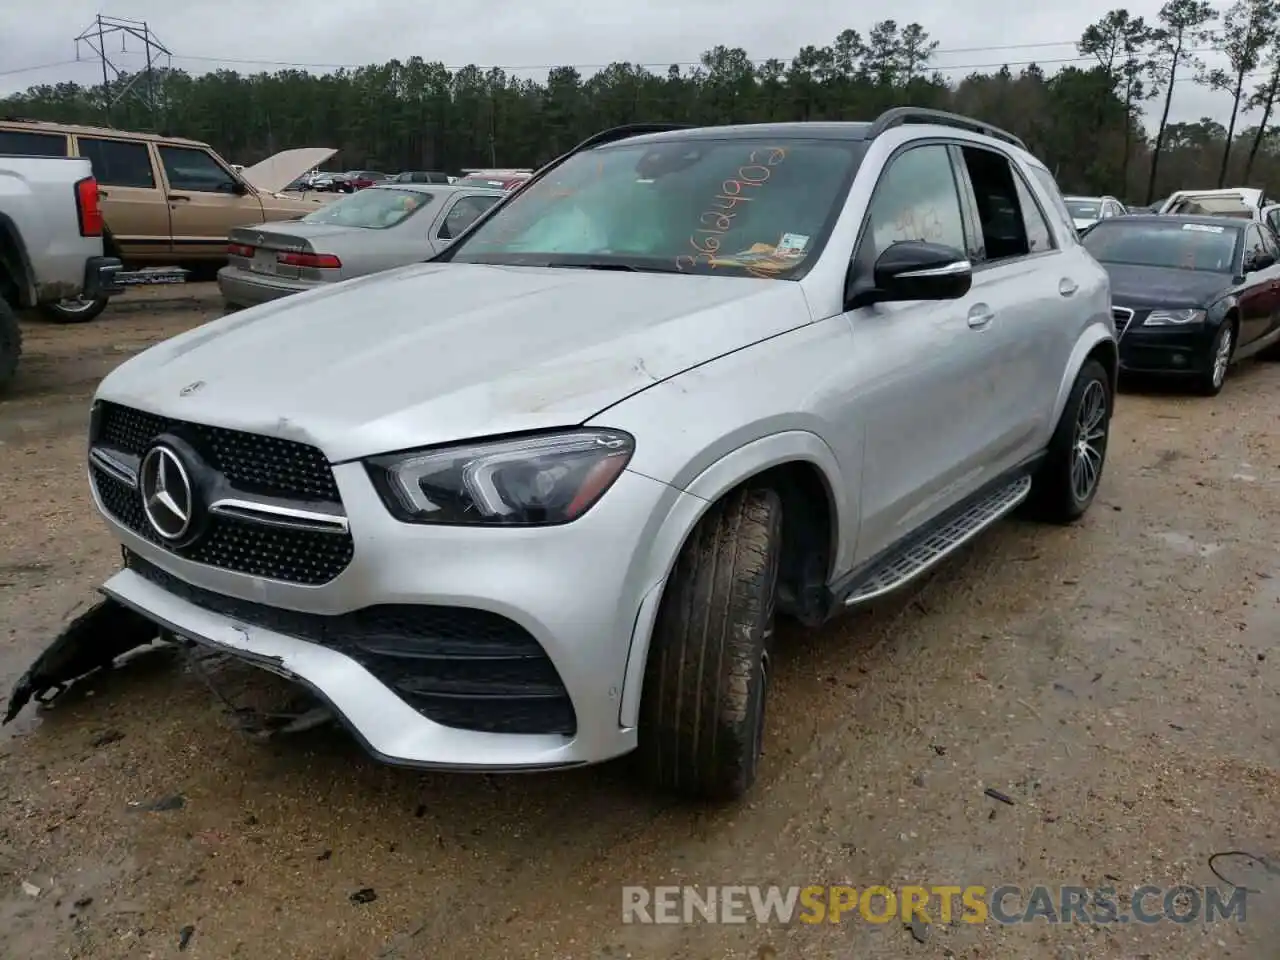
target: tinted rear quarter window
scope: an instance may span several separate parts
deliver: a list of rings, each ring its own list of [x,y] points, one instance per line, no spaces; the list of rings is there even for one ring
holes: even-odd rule
[[[1035,165],[1027,164],[1026,167],[1046,192],[1053,207],[1065,228],[1067,237],[1075,237],[1074,221],[1054,177],[1050,174],[1048,170]]]
[[[39,133],[24,131],[0,130],[0,155],[10,155],[43,157],[68,157],[68,138],[65,134]]]
[[[154,188],[156,184],[149,151],[145,143],[104,139],[89,137],[78,137],[79,155],[90,160],[95,176],[99,183],[106,186]]]

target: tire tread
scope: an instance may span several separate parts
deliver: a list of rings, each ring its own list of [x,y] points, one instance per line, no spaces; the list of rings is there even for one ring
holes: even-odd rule
[[[731,799],[741,795],[754,780],[758,746],[756,739],[757,704],[752,696],[772,609],[778,557],[781,508],[777,495],[769,490],[745,489],[732,494],[701,519],[677,560],[660,607],[646,669],[641,714],[639,757],[646,775],[656,786],[703,799]]]

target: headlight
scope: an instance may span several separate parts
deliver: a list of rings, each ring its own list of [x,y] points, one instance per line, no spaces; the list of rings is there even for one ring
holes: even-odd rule
[[[1206,311],[1201,309],[1179,309],[1175,310],[1154,310],[1143,321],[1143,326],[1182,326],[1204,322],[1206,315]]]
[[[454,525],[550,525],[573,521],[593,506],[623,471],[635,449],[632,437],[619,431],[586,429],[496,442],[387,455],[369,460],[366,466],[385,504],[396,518],[405,522]]]

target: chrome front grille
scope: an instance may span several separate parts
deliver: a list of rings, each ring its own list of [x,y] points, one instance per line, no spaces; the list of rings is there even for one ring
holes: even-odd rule
[[[98,504],[108,516],[145,540],[193,562],[252,576],[314,586],[333,581],[349,564],[355,551],[333,472],[321,450],[303,443],[169,419],[114,404],[99,403],[92,414],[89,473]],[[139,473],[147,451],[162,437],[176,438],[192,450],[204,473],[198,484],[202,512],[208,516],[191,536],[172,541],[159,533],[145,512]]]
[[[1118,337],[1123,335],[1134,316],[1134,312],[1132,309],[1120,307],[1113,307],[1112,310],[1113,319],[1116,327]]]

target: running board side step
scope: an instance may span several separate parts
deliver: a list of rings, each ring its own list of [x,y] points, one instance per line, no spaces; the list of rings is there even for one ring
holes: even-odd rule
[[[887,556],[856,581],[851,593],[842,601],[845,608],[865,603],[899,588],[928,570],[1020,505],[1029,495],[1032,483],[1030,475],[1022,475],[1007,485],[990,493],[923,538],[913,541]]]

